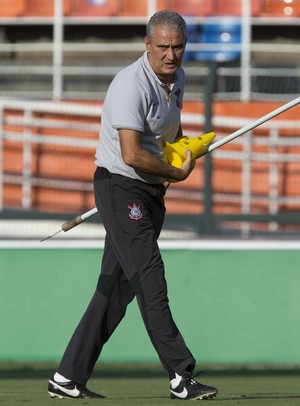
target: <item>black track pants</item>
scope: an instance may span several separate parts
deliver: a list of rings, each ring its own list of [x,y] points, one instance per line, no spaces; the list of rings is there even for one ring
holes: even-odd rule
[[[90,376],[104,344],[109,338],[125,314],[127,306],[136,295],[142,317],[150,339],[164,367],[170,374],[174,372],[181,374],[188,368],[194,368],[195,361],[173,320],[168,302],[166,282],[163,263],[157,242],[163,223],[165,211],[164,202],[165,189],[163,185],[152,185],[118,175],[113,175],[103,168],[98,168],[95,173],[94,185],[96,205],[101,216],[107,233],[101,271],[96,291],[85,313],[72,337],[61,361],[58,372],[78,383],[85,384]]]

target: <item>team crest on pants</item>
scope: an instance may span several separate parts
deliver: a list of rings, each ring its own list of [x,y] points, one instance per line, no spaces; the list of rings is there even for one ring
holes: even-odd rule
[[[143,214],[140,207],[142,207],[134,202],[133,205],[128,205],[128,207],[130,210],[129,214],[129,218],[134,220],[138,220],[142,218],[143,218]]]

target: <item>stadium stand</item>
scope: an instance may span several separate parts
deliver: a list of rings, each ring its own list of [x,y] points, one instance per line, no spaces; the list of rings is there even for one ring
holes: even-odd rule
[[[206,16],[214,14],[214,0],[184,0],[186,1],[178,0],[170,0],[168,4],[169,8],[176,11],[184,16],[200,16],[198,17]]]
[[[50,213],[83,212],[94,206],[91,178],[94,170],[93,157],[98,135],[99,115],[72,114],[63,100],[80,100],[80,106],[84,106],[84,99],[91,106],[92,100],[100,100],[105,90],[113,74],[135,53],[141,54],[137,44],[143,46],[141,34],[150,10],[147,0],[64,0],[64,34],[62,52],[61,72],[62,92],[58,97],[63,105],[62,111],[42,110],[28,110],[28,102],[24,108],[5,108],[3,112],[2,145],[3,171],[1,183],[4,210],[33,211]],[[206,60],[230,62],[219,65],[212,121],[212,126],[218,137],[223,137],[280,105],[282,100],[290,100],[300,89],[299,71],[297,19],[287,18],[300,16],[299,1],[265,0],[253,0],[250,24],[253,35],[247,45],[251,52],[251,65],[243,66],[240,56],[241,32],[241,2],[236,0],[157,0],[158,9],[171,8],[188,17],[189,40],[199,46],[213,44],[222,46],[221,52],[217,50],[187,52],[185,62],[188,83],[184,108],[184,130],[187,134],[198,135],[203,132],[205,87],[208,75]],[[300,128],[298,107],[287,114],[282,122],[275,121],[234,143],[214,152],[212,159],[212,203],[214,213],[274,213],[300,210]],[[4,101],[15,96],[30,99],[41,97],[45,100],[54,96],[51,91],[55,69],[52,65],[54,47],[52,36],[55,20],[47,17],[53,15],[53,3],[40,0],[1,0],[0,17],[22,16],[26,18],[10,20],[2,19],[3,25],[0,30],[4,56],[1,60],[1,96]],[[196,162],[196,169],[185,183],[172,184],[168,190],[166,204],[170,214],[203,213],[205,177],[204,158]],[[242,103],[241,80],[244,73],[249,77],[249,93]],[[228,91],[227,82],[238,79],[238,90]],[[287,30],[281,30],[280,35],[285,36],[281,44],[277,37],[277,26],[286,25]],[[125,41],[116,27],[119,23],[124,33],[130,31]],[[266,27],[271,40],[259,37]],[[28,27],[32,27],[32,38],[25,38],[21,34],[28,33]],[[37,19],[25,17],[40,16],[43,23],[41,27]],[[263,100],[278,100],[274,104]],[[43,34],[46,43],[39,41]],[[288,57],[281,57],[281,49]],[[285,67],[283,59],[291,64]],[[101,17],[97,20],[84,17]]]
[[[92,178],[94,170],[94,152],[98,137],[100,108],[93,105],[65,104],[58,105],[31,103],[16,103],[16,108],[11,101],[3,111],[4,122],[3,159],[3,187],[4,207],[55,213],[72,211],[79,212],[93,208]],[[212,166],[212,182],[214,202],[213,209],[215,213],[242,213],[243,200],[247,199],[253,213],[267,213],[271,205],[288,210],[300,208],[300,186],[299,182],[300,160],[300,138],[299,107],[287,111],[282,117],[252,132],[252,138],[248,135],[237,141],[228,144],[213,153]],[[241,103],[237,102],[214,102],[213,107],[213,126],[218,138],[223,137],[281,105],[280,103],[260,102]],[[172,184],[168,191],[166,203],[170,214],[199,213],[203,210],[204,159],[199,159],[195,170],[185,182]],[[184,133],[190,135],[203,133],[202,125],[199,119],[203,114],[203,102],[185,102],[183,113]],[[278,179],[277,183],[273,184],[271,179]]]
[[[273,17],[271,16],[280,17],[295,17],[300,16],[300,1],[298,0],[263,0],[263,7],[261,15],[268,16]]]
[[[14,17],[21,16],[25,14],[26,8],[27,3],[26,0],[1,0],[0,11],[0,17]]]
[[[54,12],[54,1],[34,0],[27,0],[26,3],[26,10],[25,14],[28,16],[53,16]],[[72,6],[72,0],[64,0],[63,3],[63,15],[70,15]]]
[[[73,2],[72,8],[71,15],[76,16],[113,16],[119,14],[119,4],[118,0],[104,0],[100,2],[94,1],[78,0],[75,2]]]
[[[200,36],[199,40],[203,45],[210,46],[210,48],[217,47],[211,50],[206,49],[195,53],[195,59],[201,61],[219,61],[217,62],[232,61],[238,59],[240,56],[241,51],[232,48],[232,45],[241,45],[241,24],[230,19],[227,17],[225,18],[220,18],[218,22],[214,23],[204,21],[201,27]]]
[[[214,15],[233,16],[240,16],[242,13],[242,1],[240,0],[232,0],[228,1],[220,0],[215,0],[214,7]],[[251,0],[250,4],[251,10],[251,15],[253,16],[257,16],[261,13],[262,7],[262,1],[264,0]]]
[[[141,16],[147,16],[148,14],[148,3],[150,3],[146,0],[138,0],[140,1],[132,0],[123,0],[120,2],[119,11],[119,16],[134,16],[132,17]],[[158,11],[164,9],[168,8],[168,4],[167,0],[157,0],[156,10]]]

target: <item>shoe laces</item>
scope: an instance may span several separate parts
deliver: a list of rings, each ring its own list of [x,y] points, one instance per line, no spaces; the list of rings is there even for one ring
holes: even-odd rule
[[[193,376],[192,374],[187,377],[187,382],[188,380],[190,384],[193,385],[199,385],[199,382],[198,382],[194,379],[205,372],[204,371],[200,371],[195,374]]]

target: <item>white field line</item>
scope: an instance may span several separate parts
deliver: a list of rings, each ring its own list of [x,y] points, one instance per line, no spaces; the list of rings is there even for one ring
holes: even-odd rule
[[[162,240],[158,242],[161,249],[176,250],[180,249],[191,250],[275,250],[296,250],[300,249],[300,241],[296,240],[278,240],[274,241],[268,240],[247,240],[243,241],[231,240],[191,240],[188,239],[184,240]],[[0,240],[0,249],[76,249],[102,249],[104,246],[104,240],[100,240],[95,240],[50,240],[42,242],[38,240]]]

